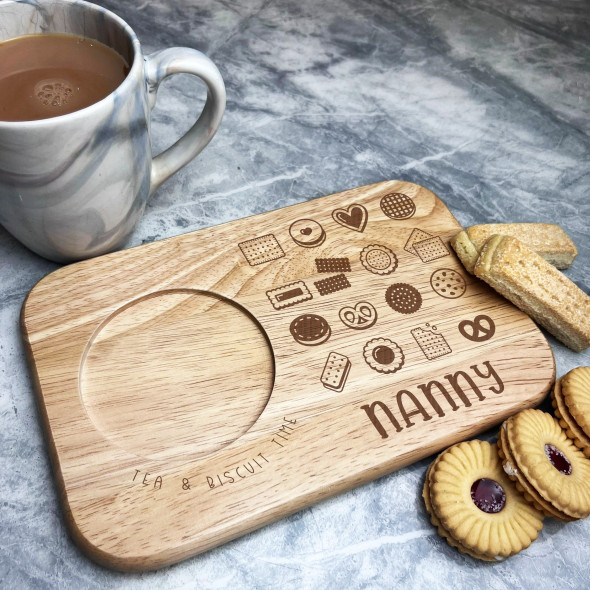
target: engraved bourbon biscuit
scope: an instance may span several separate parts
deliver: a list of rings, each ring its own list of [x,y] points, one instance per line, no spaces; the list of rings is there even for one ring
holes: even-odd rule
[[[330,352],[330,353],[324,367],[320,380],[324,387],[337,392],[341,392],[345,385],[351,366],[350,360],[344,355],[334,352]]]
[[[349,272],[351,271],[350,260],[345,257],[340,258],[317,258],[315,262],[316,262],[317,271],[320,273]]]
[[[275,260],[285,256],[284,252],[273,234],[269,234],[239,243],[238,245],[244,256],[250,265],[254,266]]]
[[[305,301],[311,300],[313,297],[306,285],[303,281],[298,281],[267,291],[266,294],[275,309],[280,310]]]
[[[322,279],[313,283],[317,289],[322,296],[348,288],[351,286],[345,274],[339,274]]]

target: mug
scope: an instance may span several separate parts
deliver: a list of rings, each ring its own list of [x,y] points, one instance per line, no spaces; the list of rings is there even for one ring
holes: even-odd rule
[[[144,57],[137,36],[125,21],[106,9],[81,0],[0,0],[0,41],[31,34],[48,33],[72,34],[93,39],[113,49],[127,61],[131,69],[123,82],[110,95],[86,108],[62,116],[34,121],[0,122],[0,223],[15,237],[37,254],[58,262],[70,262],[103,254],[121,247],[127,240],[141,217],[148,199],[163,182],[194,158],[207,145],[218,129],[225,109],[225,87],[218,69],[210,59],[200,52],[190,48],[169,48]],[[150,111],[155,105],[158,86],[164,78],[177,73],[188,73],[199,77],[207,85],[207,99],[199,118],[189,131],[172,146],[156,157],[152,156],[150,140]]]

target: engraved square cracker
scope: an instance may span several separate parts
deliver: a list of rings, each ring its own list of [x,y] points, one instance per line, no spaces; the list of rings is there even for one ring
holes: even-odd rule
[[[424,231],[414,227],[404,247],[404,250],[413,255],[418,255],[414,249],[414,244],[427,239],[433,237],[432,235]]]
[[[316,259],[316,266],[319,273],[349,272],[351,271],[351,267],[350,262],[348,258],[343,257],[341,258],[320,258]]]
[[[273,234],[269,234],[264,236],[258,237],[238,244],[243,254],[250,265],[254,266],[274,260],[285,256],[284,252]]]
[[[429,262],[440,258],[449,255],[450,253],[440,237],[434,237],[417,242],[413,245],[415,251],[423,262]]]
[[[326,362],[320,379],[321,383],[328,389],[339,392],[343,390],[351,367],[350,360],[344,355],[331,351]]]
[[[345,274],[339,274],[314,282],[315,287],[317,288],[319,292],[322,296],[351,287],[351,286]]]

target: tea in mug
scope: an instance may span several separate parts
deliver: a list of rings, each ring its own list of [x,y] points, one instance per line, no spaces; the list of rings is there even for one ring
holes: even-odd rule
[[[96,40],[67,34],[38,34],[15,38],[0,43],[0,121],[29,121],[50,118],[71,113],[91,105],[105,98],[121,84],[129,71],[129,66],[117,52]]]

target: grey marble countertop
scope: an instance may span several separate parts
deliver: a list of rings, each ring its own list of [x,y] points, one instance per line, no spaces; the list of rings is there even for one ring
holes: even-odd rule
[[[557,221],[576,240],[580,255],[566,274],[588,293],[590,289],[590,46],[590,4],[584,0],[442,0],[382,1],[360,0],[162,0],[126,2],[102,0],[133,26],[148,53],[171,45],[188,45],[204,51],[218,64],[227,85],[228,107],[220,130],[206,151],[155,193],[129,247],[393,177],[423,184],[441,197],[463,225],[497,221]],[[19,311],[29,289],[57,266],[30,253],[0,227],[0,585],[5,588],[373,588],[405,587],[588,588],[590,521],[562,524],[548,518],[539,539],[525,552],[500,564],[484,564],[458,554],[437,535],[424,512],[420,492],[428,459],[322,503],[181,564],[141,575],[110,572],[86,559],[68,537],[58,502],[18,328]],[[154,150],[160,151],[188,127],[205,91],[193,80],[178,76],[164,83],[153,118]],[[550,337],[559,376],[578,365],[590,365],[590,352],[575,354]]]

